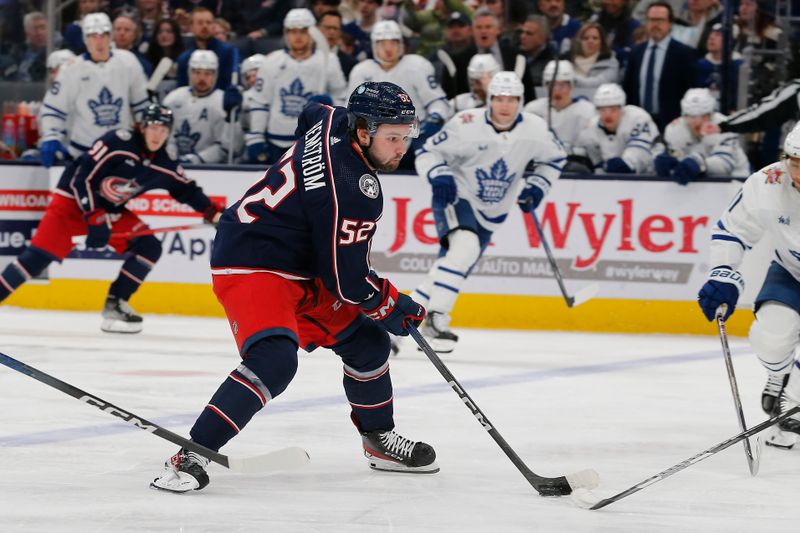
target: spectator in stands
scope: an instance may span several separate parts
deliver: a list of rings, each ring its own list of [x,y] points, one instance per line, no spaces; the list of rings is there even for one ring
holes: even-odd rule
[[[360,61],[368,57],[372,57],[370,34],[373,26],[379,20],[377,14],[380,3],[376,0],[358,0],[357,5],[357,19],[350,23],[344,25],[343,32],[348,33],[354,37],[355,41],[355,51],[354,56]]]
[[[734,43],[734,49],[745,55],[748,50],[760,50],[775,51],[779,49],[782,38],[782,29],[775,25],[772,13],[764,9],[764,5],[754,0],[741,0],[736,21],[739,30],[739,34]],[[749,102],[755,101],[772,91],[780,81],[777,75],[779,56],[753,53],[750,61],[751,75],[751,82],[748,88]]]
[[[430,0],[433,4],[433,9],[417,9],[414,0],[405,0],[403,12],[402,23],[408,28],[421,36],[416,51],[419,55],[430,56],[443,46],[445,42],[444,29],[449,22],[450,15],[458,13],[464,16],[460,21],[468,21],[472,11],[460,0]]]
[[[436,69],[443,89],[448,98],[454,98],[458,95],[469,91],[469,86],[467,78],[467,70],[471,57],[477,53],[477,49],[472,38],[472,20],[462,12],[454,11],[448,18],[445,30],[445,43],[442,48],[434,53],[429,54],[428,58]]]
[[[472,29],[475,44],[477,49],[477,53],[488,53],[493,55],[498,64],[502,65],[504,70],[514,70],[515,60],[516,54],[513,46],[504,41],[499,40],[501,30],[500,21],[487,7],[481,7],[475,13],[473,18]]]
[[[342,35],[342,18],[338,11],[333,10],[322,13],[318,18],[317,27],[326,39],[331,52],[338,57],[345,79],[349,79],[350,72],[358,62],[353,56],[344,52],[340,47]]]
[[[705,54],[705,43],[713,25],[721,22],[721,12],[719,0],[687,0],[685,9],[680,12],[672,31],[672,37],[681,42],[698,50],[698,55]]]
[[[100,11],[101,4],[100,0],[78,0],[74,21],[67,24],[64,28],[64,38],[63,45],[77,55],[86,52],[86,48],[81,27],[81,22],[84,16],[88,14]]]
[[[575,88],[593,88],[605,83],[617,83],[619,79],[619,63],[610,47],[606,33],[602,26],[595,22],[588,22],[580,29],[572,43],[572,49],[570,57],[575,71]]]
[[[149,44],[155,31],[157,22],[166,14],[161,10],[160,0],[136,0],[135,5],[139,14],[141,34],[141,44],[139,47],[140,51],[146,54],[148,49]]]
[[[231,86],[232,80],[232,72],[239,67],[238,51],[233,47],[216,39],[213,35],[214,14],[208,9],[203,7],[196,7],[191,14],[191,28],[193,39],[182,54],[178,58],[178,71],[177,76],[178,86],[188,86],[188,62],[192,52],[197,49],[207,49],[213,51],[217,56],[219,62],[216,80],[216,87],[225,90]]]
[[[636,46],[631,52],[623,83],[629,103],[643,108],[650,113],[660,130],[664,129],[668,123],[680,115],[680,101],[688,89],[697,86],[697,59],[695,50],[671,38],[670,33],[674,20],[672,9],[668,3],[659,0],[651,3],[647,11],[647,20],[646,24],[649,36],[648,42]]]
[[[571,47],[572,40],[575,36],[581,27],[581,23],[566,13],[564,0],[538,0],[538,8],[541,13],[547,17],[551,34],[551,46],[559,55],[568,53]]]
[[[698,61],[699,79],[699,85],[709,89],[718,102],[720,98],[720,92],[723,88],[722,58],[723,52],[723,25],[719,23],[713,26],[706,42],[707,53]],[[740,53],[733,50],[727,74],[724,78],[724,84],[729,96],[728,103],[733,107],[737,107],[739,78],[739,70],[744,61]],[[735,39],[738,30],[738,26],[733,26]]]
[[[130,51],[137,59],[142,66],[146,76],[149,78],[153,71],[153,66],[150,62],[138,49],[137,44],[139,41],[141,32],[137,20],[133,14],[129,12],[123,12],[114,19],[112,27],[113,33],[113,41],[116,48]]]
[[[243,38],[237,43],[244,55],[250,55],[254,53],[267,53],[279,47],[283,33],[283,20],[294,2],[290,0],[225,0],[222,4],[222,11],[219,15],[230,23],[233,32]]]
[[[25,43],[14,43],[0,58],[0,79],[25,82],[43,81],[47,80],[47,69],[46,65],[47,53],[48,26],[46,17],[42,12],[35,11],[26,14],[23,19],[23,23],[25,35]]]
[[[500,35],[499,40],[508,44],[512,44],[515,40],[517,31],[527,16],[527,11],[524,5],[517,0],[483,0],[482,6],[489,10],[498,19],[500,30]]]
[[[218,40],[226,43],[230,40],[231,36],[231,24],[223,18],[218,17],[214,19],[213,28],[213,36]]]
[[[333,12],[340,14],[340,20],[341,16],[339,9],[342,0],[310,0],[309,2],[311,11],[319,21],[322,15]]]
[[[536,98],[536,87],[542,86],[544,69],[548,62],[558,58],[550,45],[550,33],[547,18],[541,15],[530,15],[522,26],[519,38],[518,57],[523,59],[524,70],[521,78],[525,88],[525,102],[531,101]],[[518,65],[514,65],[514,70],[518,71]]]
[[[626,67],[628,55],[634,44],[633,37],[634,30],[641,25],[639,21],[632,18],[627,0],[601,0],[601,10],[593,14],[590,20],[599,23],[604,29],[608,35],[612,49],[622,68]]]
[[[171,91],[177,87],[177,60],[183,51],[183,41],[180,37],[180,29],[177,22],[173,19],[165,19],[158,20],[156,25],[156,29],[148,46],[146,57],[155,69],[164,56],[170,59],[174,62],[164,78],[157,87],[157,93],[161,99]]]

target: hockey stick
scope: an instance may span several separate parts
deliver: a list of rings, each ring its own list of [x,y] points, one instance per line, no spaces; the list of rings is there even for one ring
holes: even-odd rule
[[[597,510],[637,492],[693,465],[733,445],[773,426],[783,420],[800,412],[800,405],[799,405],[779,415],[771,418],[755,426],[693,456],[659,473],[654,475],[619,493],[604,499],[599,499],[587,490],[578,491],[572,496],[575,503],[581,507],[593,510]]]
[[[716,319],[722,350],[732,394],[737,418],[741,431],[747,431],[747,427],[744,416],[728,342],[725,326],[724,319],[727,309],[727,305],[723,304],[716,311]],[[760,464],[760,454],[762,447],[761,437],[757,437],[757,442],[755,452],[753,449],[750,442],[747,438],[743,440],[744,449],[749,469],[752,476],[756,476],[758,472]]]
[[[593,298],[599,292],[599,285],[595,283],[589,285],[580,290],[573,296],[569,295],[566,288],[560,271],[548,243],[540,223],[534,211],[531,211],[531,215],[541,242],[558,284],[566,303],[569,308],[575,307]]]
[[[408,331],[421,349],[483,427],[495,441],[510,460],[539,494],[543,496],[562,496],[571,494],[575,489],[582,488],[587,490],[597,486],[599,479],[598,473],[592,469],[583,470],[566,476],[552,477],[544,477],[532,472],[490,422],[486,416],[459,383],[414,325],[409,325]]]
[[[206,223],[198,223],[194,224],[190,224],[166,227],[154,228],[148,228],[143,230],[114,233],[111,234],[111,238],[130,238],[161,233],[175,232],[179,231],[214,227]],[[76,235],[72,237],[72,244],[84,244],[88,235]]]
[[[163,80],[169,72],[173,65],[173,60],[168,57],[162,57],[162,58],[157,65],[147,83],[146,88],[151,101],[157,103],[160,99],[158,95],[158,86]]]
[[[138,428],[162,438],[185,449],[195,452],[232,471],[247,473],[265,472],[298,468],[310,462],[309,454],[303,449],[298,447],[290,447],[255,456],[240,458],[230,457],[205,447],[172,432],[160,426],[101,399],[0,352],[0,363],[10,368],[28,376],[127,422]]]

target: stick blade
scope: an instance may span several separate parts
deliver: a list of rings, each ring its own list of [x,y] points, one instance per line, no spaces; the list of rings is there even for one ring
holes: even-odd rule
[[[756,437],[756,444],[754,448],[745,448],[749,452],[747,455],[747,461],[751,476],[756,477],[759,471],[761,457],[763,449],[763,441],[760,435]],[[748,442],[746,438],[744,442]]]
[[[578,291],[572,299],[572,303],[571,307],[575,307],[595,297],[599,291],[599,284],[594,283],[585,287]]]
[[[228,457],[229,470],[241,473],[264,473],[285,470],[292,470],[300,468],[306,465],[310,462],[310,457],[307,451],[299,447],[289,447],[264,454],[255,456],[240,458]]]

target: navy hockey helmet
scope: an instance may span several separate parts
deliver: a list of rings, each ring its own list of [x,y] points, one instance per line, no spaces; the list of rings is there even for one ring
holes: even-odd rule
[[[376,134],[380,124],[408,124],[411,129],[408,137],[415,138],[419,135],[419,126],[414,105],[409,95],[399,86],[389,82],[376,82],[368,81],[359,85],[350,96],[348,103],[348,122],[350,131],[355,135],[357,120],[361,117],[366,123],[368,135],[372,136]]]
[[[141,119],[141,123],[144,127],[149,124],[161,124],[165,125],[170,129],[172,128],[174,119],[172,110],[167,106],[157,103],[153,103],[148,105],[142,113]]]

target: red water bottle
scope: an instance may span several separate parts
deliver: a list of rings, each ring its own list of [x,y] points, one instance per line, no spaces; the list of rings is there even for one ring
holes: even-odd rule
[[[2,136],[3,152],[2,157],[5,159],[14,159],[16,156],[15,150],[16,146],[17,124],[17,118],[15,113],[16,105],[12,102],[6,102],[3,104],[2,125]]]

